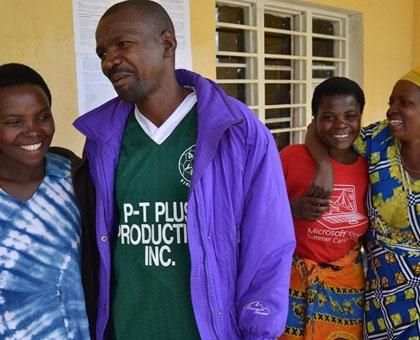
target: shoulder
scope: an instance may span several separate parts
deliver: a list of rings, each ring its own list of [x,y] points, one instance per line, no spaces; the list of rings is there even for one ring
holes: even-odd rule
[[[283,162],[287,162],[295,164],[300,164],[309,162],[313,162],[312,158],[307,148],[304,144],[291,144],[293,145],[289,145],[281,150],[280,153],[281,161]]]
[[[51,157],[58,159],[63,157],[69,160],[70,160],[71,165],[72,169],[80,165],[82,161],[80,157],[78,156],[72,151],[68,149],[61,147],[53,146],[48,149],[48,153],[49,153],[53,156]]]
[[[379,121],[371,124],[361,129],[361,137],[364,139],[383,139],[389,137],[390,134],[389,129],[389,124],[388,120],[382,120],[384,121]]]
[[[125,126],[126,120],[128,116],[134,109],[134,104],[122,101],[119,97],[117,97],[84,114],[74,121],[73,126],[87,137],[102,141],[111,138],[114,134],[118,134]]]
[[[184,70],[177,70],[177,79],[181,85],[194,87],[197,97],[197,108],[199,119],[199,124],[201,124],[210,130],[217,130],[221,129],[233,131],[236,136],[240,138],[244,138],[247,143],[252,144],[261,141],[267,142],[272,137],[271,134],[262,122],[258,118],[256,114],[247,105],[225,93],[225,91],[216,83],[193,72]]]
[[[355,171],[353,171],[353,174],[356,174],[356,177],[359,182],[364,183],[364,185],[367,185],[369,180],[369,172],[368,161],[363,157],[359,155],[359,157],[356,163],[355,164]]]
[[[71,177],[71,161],[70,157],[62,153],[57,153],[56,150],[49,150],[45,156],[46,162],[45,170],[46,176],[59,177],[66,178]]]
[[[305,145],[303,144],[292,144],[287,146],[280,151],[281,156],[284,157],[296,156],[298,157],[302,155],[306,155],[309,154],[309,153]]]
[[[69,159],[72,160],[80,162],[81,160],[81,158],[77,156],[74,152],[64,147],[53,146],[48,149],[48,153],[50,153],[64,157]]]
[[[359,136],[355,140],[353,145],[356,151],[361,155],[367,157],[373,152],[379,151],[385,147],[390,143],[393,143],[393,139],[390,133],[389,125],[388,120],[385,120],[373,123],[361,129]]]
[[[366,159],[362,156],[358,155],[356,160],[354,163],[350,164],[346,164],[338,163],[337,161],[333,161],[333,167],[341,173],[347,173],[353,176],[358,177],[363,177],[363,178],[368,176],[368,163]]]
[[[268,144],[274,143],[273,137],[270,131],[258,117],[256,113],[253,111],[246,105],[235,98],[226,95],[226,102],[228,103],[230,111],[234,111],[236,116],[239,117],[239,123],[233,126],[234,131],[235,130],[243,136],[247,145],[251,147],[267,147]]]
[[[271,133],[248,106],[236,99],[226,94],[222,88],[211,80],[204,78],[197,74],[189,71],[177,71],[177,78],[179,83],[183,86],[192,86],[195,90],[197,98],[197,141],[198,149],[207,152],[216,145],[220,154],[234,159],[238,167],[246,168],[248,173],[253,174],[264,161],[272,162],[275,167],[280,167],[280,163],[277,148]]]
[[[368,163],[366,159],[363,156],[359,155],[357,161],[355,162],[355,166],[360,169],[361,169],[367,173],[368,167]]]

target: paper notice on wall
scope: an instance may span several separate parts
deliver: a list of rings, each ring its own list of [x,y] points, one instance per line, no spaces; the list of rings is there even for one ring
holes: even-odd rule
[[[98,106],[115,97],[116,93],[108,79],[102,74],[100,66],[100,61],[95,52],[96,47],[95,34],[96,27],[101,16],[109,7],[116,3],[120,2],[120,0],[73,0],[73,16],[76,58],[78,105],[80,115]],[[175,29],[178,44],[176,54],[176,68],[181,68],[192,69],[190,27],[189,0],[158,0],[157,2],[163,6],[167,11],[172,19]]]

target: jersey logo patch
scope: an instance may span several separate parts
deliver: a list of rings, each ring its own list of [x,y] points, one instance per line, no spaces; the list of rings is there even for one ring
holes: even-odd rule
[[[178,167],[181,177],[181,178],[180,182],[185,185],[189,187],[192,178],[193,168],[193,162],[194,158],[195,148],[195,144],[185,150],[181,155],[178,162]]]

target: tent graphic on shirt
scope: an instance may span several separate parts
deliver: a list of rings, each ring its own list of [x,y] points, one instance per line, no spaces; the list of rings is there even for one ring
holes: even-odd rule
[[[355,209],[354,205],[349,196],[349,193],[344,190],[343,190],[335,201],[333,201],[330,207],[330,212],[338,212],[336,213],[347,211],[347,212],[351,212],[355,210]]]
[[[354,185],[334,185],[334,190],[331,196],[330,210],[326,213],[322,215],[319,221],[321,224],[330,229],[336,229],[339,223],[341,229],[353,228],[358,226],[361,224],[366,223],[367,217],[357,212],[356,191]]]

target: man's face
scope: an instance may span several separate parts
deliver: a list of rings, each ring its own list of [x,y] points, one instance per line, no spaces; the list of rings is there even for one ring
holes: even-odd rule
[[[162,86],[162,81],[168,64],[164,56],[164,47],[161,37],[153,26],[148,21],[143,19],[143,15],[136,11],[130,8],[126,8],[105,17],[100,20],[96,32],[96,48],[97,54],[101,60],[101,65],[103,73],[109,78],[118,94],[123,100],[139,104],[150,96]]]

